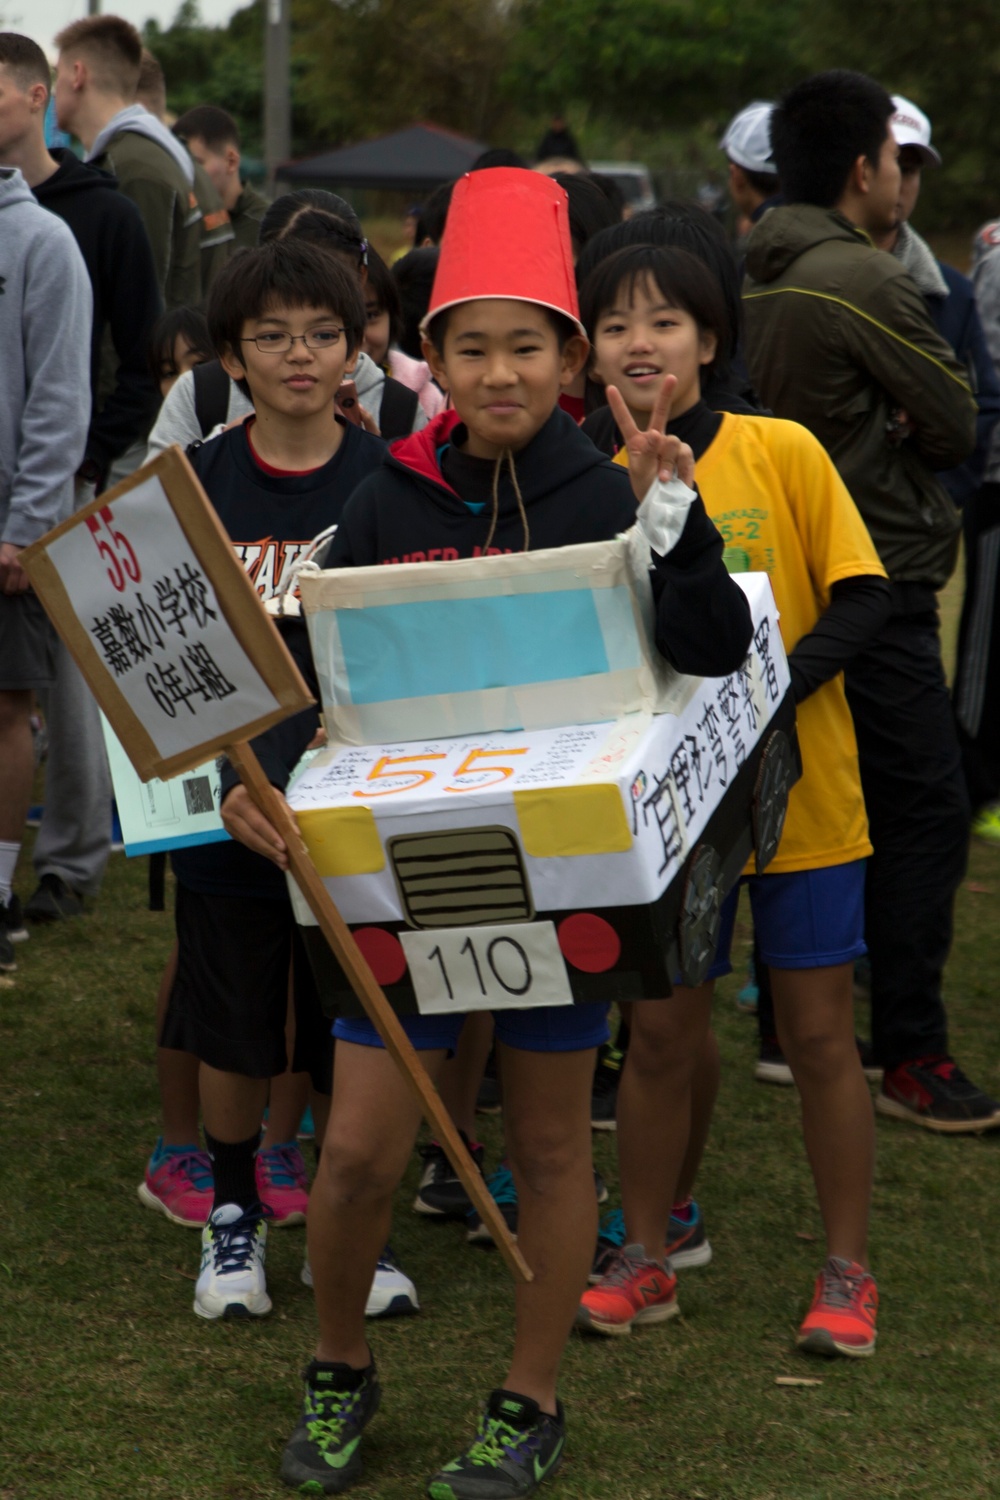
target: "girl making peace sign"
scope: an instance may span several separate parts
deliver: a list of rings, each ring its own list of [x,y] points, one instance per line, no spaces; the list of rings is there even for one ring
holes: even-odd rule
[[[853,961],[863,953],[864,862],[871,849],[857,763],[857,748],[840,675],[845,664],[880,627],[889,609],[889,587],[866,528],[826,452],[804,427],[778,419],[714,412],[701,400],[701,377],[733,339],[722,294],[709,269],[683,250],[640,245],[619,251],[595,267],[581,290],[581,313],[593,345],[591,376],[605,386],[622,442],[616,458],[651,478],[673,467],[691,485],[696,464],[700,496],[725,541],[729,571],[765,570],[771,577],[797,705],[803,776],[791,793],[783,839],[765,876],[746,875],[758,940],[771,973],[779,1037],[801,1095],[805,1142],[826,1231],[827,1258],[796,1342],[812,1354],[870,1355],[874,1351],[877,1290],[868,1268],[867,1243],[874,1147],[873,1109],[853,1037]],[[665,1321],[676,1311],[676,1282],[663,1255],[671,1207],[690,1193],[709,1126],[719,1061],[709,1022],[714,979],[728,972],[737,892],[724,905],[720,949],[705,985],[676,989],[668,1002],[633,1006],[632,1039],[617,1102],[625,1244],[600,1281],[582,1299],[578,1322],[595,1333],[626,1333],[634,1323]]]

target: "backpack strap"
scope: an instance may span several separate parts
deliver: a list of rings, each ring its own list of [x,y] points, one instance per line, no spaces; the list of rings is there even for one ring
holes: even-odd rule
[[[193,369],[195,414],[204,440],[215,427],[225,423],[227,419],[231,384],[230,378],[217,359],[209,362],[197,365]]]
[[[385,379],[380,410],[379,425],[383,438],[390,440],[408,435],[412,432],[418,406],[418,393],[392,377],[388,375]]]

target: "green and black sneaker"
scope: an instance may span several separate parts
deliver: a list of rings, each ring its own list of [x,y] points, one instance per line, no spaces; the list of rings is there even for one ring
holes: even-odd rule
[[[536,1401],[499,1388],[491,1393],[475,1439],[465,1453],[444,1467],[430,1480],[427,1493],[431,1500],[519,1500],[534,1493],[538,1486],[557,1471],[562,1459],[565,1440],[564,1412],[560,1402],[555,1417],[542,1413]]]
[[[315,1358],[303,1372],[306,1388],[303,1413],[283,1453],[280,1471],[282,1481],[303,1495],[337,1494],[345,1490],[361,1477],[362,1465],[359,1449],[362,1432],[379,1408],[381,1391],[374,1363],[361,1371],[344,1364],[318,1362]]]

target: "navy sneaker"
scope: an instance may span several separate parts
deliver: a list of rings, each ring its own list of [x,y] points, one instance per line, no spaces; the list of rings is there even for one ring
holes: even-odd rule
[[[436,1141],[432,1141],[419,1150],[425,1164],[413,1204],[414,1211],[423,1215],[447,1219],[465,1219],[473,1206],[464,1187],[442,1146]],[[482,1173],[485,1147],[478,1143],[470,1143],[464,1133],[460,1133],[476,1165]]]
[[[518,1217],[517,1192],[513,1177],[506,1163],[502,1161],[486,1180],[486,1185],[512,1235],[516,1238]],[[488,1227],[474,1208],[470,1208],[466,1216],[467,1230],[467,1241],[471,1244],[493,1245],[493,1237]]]
[[[474,1441],[464,1453],[441,1469],[429,1482],[427,1493],[431,1500],[516,1500],[534,1493],[541,1483],[555,1474],[562,1460],[565,1438],[564,1410],[558,1402],[556,1417],[542,1413],[536,1401],[502,1389],[491,1393]]]
[[[359,1450],[362,1432],[378,1410],[382,1395],[374,1362],[362,1371],[343,1364],[321,1363],[314,1359],[301,1374],[306,1384],[303,1412],[282,1456],[280,1474],[283,1483],[304,1495],[341,1493],[360,1478],[363,1468]]]

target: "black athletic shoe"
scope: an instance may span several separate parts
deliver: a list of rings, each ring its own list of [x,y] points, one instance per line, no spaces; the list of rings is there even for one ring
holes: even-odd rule
[[[49,922],[74,917],[82,914],[84,907],[82,898],[67,885],[58,875],[50,873],[41,876],[38,888],[26,904],[24,912],[29,920],[37,922]]]
[[[874,1097],[877,1111],[939,1133],[960,1134],[975,1134],[1000,1128],[1000,1103],[975,1085],[948,1056],[932,1056],[907,1062],[885,1072],[880,1092]]]
[[[541,1483],[555,1474],[562,1460],[565,1438],[564,1412],[560,1402],[555,1417],[542,1413],[536,1401],[502,1389],[492,1391],[474,1441],[464,1453],[441,1469],[429,1482],[427,1493],[431,1500],[519,1500],[534,1493]]]
[[[19,901],[16,895],[12,895],[6,904],[0,903],[0,972],[13,972],[17,967],[13,944],[29,935],[24,928]]]
[[[625,1054],[610,1043],[606,1043],[599,1050],[592,1091],[591,1114],[592,1128],[597,1130],[616,1131],[616,1101]]]
[[[435,1140],[420,1149],[425,1165],[413,1204],[414,1211],[423,1215],[449,1219],[464,1220],[472,1207],[469,1197],[442,1146]],[[480,1144],[469,1143],[462,1131],[462,1136],[477,1167],[482,1172],[485,1148]]]
[[[479,1088],[476,1105],[476,1112],[487,1114],[497,1114],[501,1112],[502,1104],[502,1098],[499,1081],[496,1072],[495,1052],[491,1050],[484,1069],[484,1075]]]
[[[378,1411],[381,1393],[374,1363],[361,1371],[342,1364],[322,1364],[314,1359],[302,1373],[306,1386],[303,1414],[283,1453],[279,1475],[285,1484],[304,1495],[340,1493],[358,1480],[363,1472],[359,1449],[362,1431]]]

